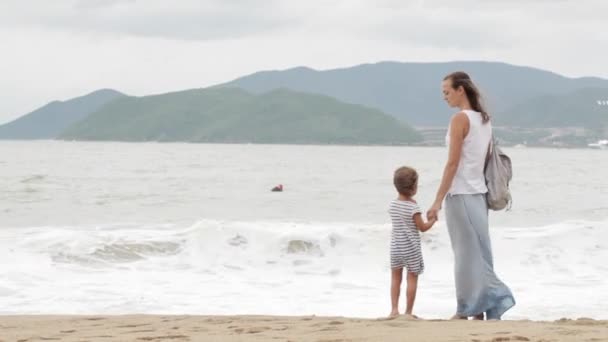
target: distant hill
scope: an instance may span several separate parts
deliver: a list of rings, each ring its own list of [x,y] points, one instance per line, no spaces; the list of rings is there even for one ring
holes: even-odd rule
[[[373,144],[408,144],[420,141],[420,135],[409,126],[378,110],[341,102],[327,96],[302,93],[284,89],[277,89],[266,93],[255,95],[238,88],[207,88],[143,97],[124,97],[108,104],[81,121],[74,124],[60,135],[60,139],[131,141],[174,141],[197,142],[253,143]]]
[[[567,127],[578,126],[590,128],[608,127],[608,88],[586,88],[559,95],[552,95],[540,96],[530,100],[523,102],[511,107],[500,115],[501,121],[507,126],[516,126],[540,128],[545,127]]]
[[[544,95],[558,96],[586,88],[608,88],[608,80],[597,78],[567,78],[554,73],[538,69],[495,62],[402,63],[393,62],[383,62],[374,64],[367,64],[346,68],[321,71],[300,67],[282,71],[264,71],[240,78],[219,86],[237,86],[254,93],[260,93],[282,87],[300,91],[327,95],[349,103],[355,103],[379,109],[410,124],[417,126],[447,126],[449,118],[454,111],[445,104],[442,97],[440,85],[444,76],[451,72],[459,70],[468,72],[477,83],[485,95],[490,113],[494,115],[497,124],[501,124],[501,114],[513,106]],[[539,117],[540,123],[545,119]]]
[[[59,101],[54,101],[38,109],[15,120],[0,126],[0,139],[51,139],[55,138],[68,127],[87,116],[109,102],[125,95],[117,91],[109,89],[102,89],[86,95],[63,102]]]
[[[279,71],[263,71],[212,87],[144,97],[129,97],[116,91],[106,89],[64,102],[54,102],[0,127],[0,139],[51,139],[55,138],[93,140],[281,143],[356,144],[442,144],[449,117],[456,111],[444,103],[440,87],[443,77],[452,71],[461,70],[470,73],[483,92],[499,138],[509,143],[539,146],[581,146],[608,135],[608,80],[593,77],[569,78],[544,70],[493,62],[408,63],[383,62],[338,69],[319,71],[303,67]]]

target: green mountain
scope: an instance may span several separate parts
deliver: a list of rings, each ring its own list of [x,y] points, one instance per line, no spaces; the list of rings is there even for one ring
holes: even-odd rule
[[[0,139],[54,139],[63,131],[68,127],[110,102],[125,95],[114,90],[108,89],[102,89],[84,96],[78,97],[64,102],[60,101],[54,101],[38,109],[15,120],[0,126]]]
[[[484,93],[489,112],[494,115],[496,124],[501,124],[501,114],[514,105],[545,95],[558,96],[586,88],[608,88],[608,80],[596,78],[569,78],[547,71],[495,62],[404,63],[392,62],[383,62],[374,64],[366,64],[348,68],[319,71],[302,67],[281,71],[262,71],[218,86],[237,86],[254,93],[261,93],[282,87],[300,91],[327,95],[349,103],[354,103],[380,109],[384,112],[415,126],[447,126],[448,119],[455,112],[444,103],[441,92],[441,82],[444,76],[451,72],[459,70],[468,72]],[[545,120],[539,117],[540,122]]]
[[[575,126],[591,128],[608,127],[608,88],[585,88],[564,94],[540,96],[513,106],[500,115],[502,121],[505,125],[510,126],[533,127],[537,128],[548,127],[571,127]]]
[[[377,144],[408,144],[420,141],[420,135],[409,126],[378,110],[341,102],[330,97],[296,92],[284,88],[256,95],[237,88],[207,88],[143,97],[124,97],[108,104],[81,121],[74,124],[60,135],[60,139],[134,141],[176,141],[199,142],[251,143]]]
[[[551,72],[501,63],[487,62],[411,63],[383,62],[340,69],[321,71],[301,67],[282,71],[264,71],[209,88],[142,97],[129,97],[112,90],[102,90],[64,102],[53,102],[10,123],[0,126],[0,139],[74,139],[140,141],[251,142],[258,143],[431,144],[442,143],[449,118],[455,110],[447,106],[442,99],[440,84],[445,75],[458,69],[470,73],[484,93],[499,137],[508,143],[544,146],[584,146],[593,139],[604,138],[608,134],[607,111],[608,80],[597,78],[567,78]],[[415,132],[408,124],[418,126]]]

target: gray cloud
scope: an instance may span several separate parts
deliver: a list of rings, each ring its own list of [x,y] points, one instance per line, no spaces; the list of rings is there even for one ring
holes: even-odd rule
[[[75,9],[97,9],[117,6],[127,4],[133,4],[138,0],[80,0],[75,3],[74,6]]]
[[[205,1],[183,0],[179,1],[151,0],[142,1],[130,0],[58,0],[51,2],[39,2],[37,6],[13,0],[9,0],[0,6],[0,25],[16,27],[32,27],[99,34],[124,35],[190,40],[214,40],[238,38],[257,35],[290,26],[299,21],[298,17],[283,11],[278,0],[255,1],[251,0],[219,0]]]
[[[369,6],[369,2],[364,0],[348,0],[349,10],[326,20],[339,22],[344,29],[344,34],[348,31],[366,39],[390,40],[396,43],[429,48],[472,49],[473,52],[491,49],[496,50],[528,46],[559,45],[561,41],[576,42],[603,39],[608,33],[599,26],[605,26],[606,14],[608,10],[608,1],[598,0],[590,0],[577,2],[569,0],[442,0],[423,0],[411,1],[389,0],[378,0],[375,6]]]
[[[608,33],[605,22],[608,0],[483,0],[310,0],[304,1],[264,0],[0,0],[0,38],[4,52],[0,61],[0,87],[5,99],[0,105],[0,123],[32,110],[52,100],[73,98],[99,88],[110,87],[135,95],[142,95],[212,85],[260,70],[279,69],[301,65],[326,69],[387,60],[408,61],[491,60],[542,68],[569,76],[596,76],[608,78],[604,62],[608,56]]]
[[[370,39],[385,39],[427,46],[438,46],[460,48],[503,48],[531,36],[545,34],[543,27],[557,26],[560,30],[576,24],[580,33],[594,22],[603,23],[608,12],[608,1],[592,0],[576,2],[568,0],[380,0],[339,0],[330,4],[322,0],[309,0],[301,3],[276,0],[181,0],[177,1],[157,0],[71,0],[38,1],[3,0],[0,6],[0,26],[27,27],[99,34],[122,35],[188,40],[212,40],[233,39],[305,31],[311,34],[343,36],[355,34],[360,37]]]
[[[433,47],[467,49],[473,49],[504,48],[513,44],[518,39],[515,31],[509,29],[505,30],[501,29],[509,27],[502,22],[500,17],[468,13],[468,15],[475,16],[474,20],[462,20],[463,12],[445,9],[409,8],[399,10],[391,9],[389,13],[383,13],[381,21],[374,22],[367,27],[364,34],[377,39],[385,39],[395,41],[399,43],[424,47]]]

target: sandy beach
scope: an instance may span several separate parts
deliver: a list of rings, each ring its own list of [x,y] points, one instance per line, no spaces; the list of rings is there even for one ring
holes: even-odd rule
[[[498,342],[503,341],[534,341],[538,342],[561,341],[608,341],[608,321],[584,318],[574,319],[563,319],[549,322],[527,321],[491,321],[487,322],[473,321],[424,320],[414,321],[398,318],[393,320],[334,317],[250,316],[180,316],[146,315],[110,316],[31,316],[0,316],[0,341],[22,342],[39,341],[243,341],[413,341],[421,342],[442,341]]]

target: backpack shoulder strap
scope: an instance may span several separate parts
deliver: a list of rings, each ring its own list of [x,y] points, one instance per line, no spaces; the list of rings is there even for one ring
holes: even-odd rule
[[[484,169],[488,166],[487,165],[490,159],[492,151],[494,147],[495,143],[494,135],[492,134],[490,141],[488,144],[488,146],[485,160]]]

